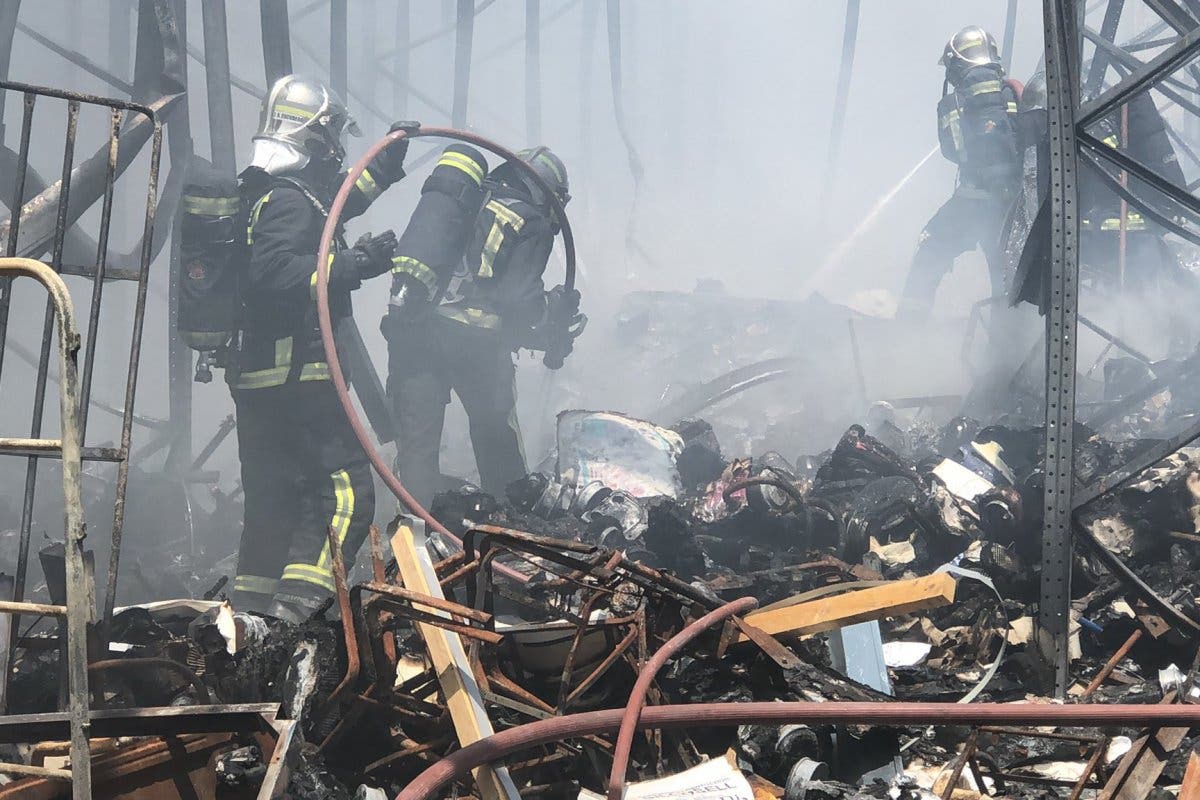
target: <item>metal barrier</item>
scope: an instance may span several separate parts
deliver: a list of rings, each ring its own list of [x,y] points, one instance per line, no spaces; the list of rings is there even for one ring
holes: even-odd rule
[[[114,603],[124,520],[135,396],[153,242],[163,130],[154,110],[145,105],[64,90],[0,81],[0,92],[20,92],[25,103],[9,208],[15,211],[0,232],[6,239],[6,256],[0,268],[0,371],[5,353],[14,277],[33,276],[49,290],[36,373],[29,438],[0,438],[0,454],[27,458],[13,596],[0,610],[11,613],[7,634],[7,651],[0,660],[0,713],[8,712],[8,680],[19,644],[19,615],[57,608],[67,617],[67,640],[63,656],[69,676],[69,712],[72,744],[71,771],[74,798],[90,798],[88,739],[87,627],[95,615],[91,576],[85,573],[82,544],[84,525],[80,494],[81,461],[99,461],[117,464],[110,554],[101,637],[106,637]],[[117,447],[87,447],[85,439],[105,282],[115,279],[137,282],[119,438]],[[66,608],[24,604],[39,459],[62,457],[66,506]],[[109,267],[108,254],[115,182],[148,141],[151,146],[145,213],[137,268]],[[35,107],[39,98],[66,100],[67,112],[61,179],[27,200],[25,193],[31,174],[29,155]],[[102,201],[94,265],[63,264],[66,232],[96,200]],[[84,105],[108,109],[107,141],[90,158],[74,165],[79,114]],[[43,419],[56,321],[60,359],[58,382],[62,399],[60,439],[43,438]],[[81,368],[76,361],[80,340],[64,273],[92,279]],[[19,256],[39,256],[49,252],[49,264]],[[32,184],[41,182],[33,172]]]
[[[24,275],[39,281],[47,290],[52,322],[57,322],[57,344],[59,368],[61,434],[59,439],[0,439],[0,451],[27,450],[43,455],[57,454],[61,457],[65,513],[65,555],[67,594],[66,607],[16,602],[5,604],[4,611],[19,612],[65,615],[67,622],[67,641],[64,650],[69,676],[70,775],[75,799],[91,797],[87,657],[87,629],[90,613],[86,592],[83,549],[84,529],[81,494],[82,434],[76,355],[80,345],[71,299],[63,279],[46,264],[32,259],[4,258],[0,260],[0,273],[9,287],[15,277]],[[0,772],[33,774],[26,765],[0,764]],[[62,769],[35,773],[64,777]],[[15,648],[16,640],[10,640],[10,652]],[[39,384],[44,388],[44,369]]]

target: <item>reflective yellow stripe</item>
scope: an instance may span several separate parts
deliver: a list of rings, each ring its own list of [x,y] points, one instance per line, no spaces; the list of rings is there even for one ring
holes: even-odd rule
[[[250,389],[269,388],[286,384],[291,366],[240,373],[235,388]],[[331,376],[327,362],[313,362],[304,365],[301,369],[298,380],[302,382],[329,380]]]
[[[960,112],[956,109],[949,112],[941,118],[942,127],[949,130],[956,151],[961,151],[963,147],[963,140],[960,123],[959,125]]]
[[[1143,230],[1146,226],[1146,221],[1138,212],[1130,212],[1127,216],[1126,230]],[[1120,218],[1106,218],[1101,223],[1101,231],[1119,231],[1121,227],[1121,222]]]
[[[494,262],[504,241],[504,230],[502,224],[498,218],[493,224],[486,239],[480,260],[480,266],[478,270],[478,276],[483,278],[492,277],[494,273]]]
[[[247,245],[253,245],[253,229],[257,222],[261,213],[262,208],[270,198],[272,192],[268,192],[256,201],[251,213],[247,227]]]
[[[525,219],[498,201],[494,200],[488,202],[485,208],[494,213],[495,221],[486,238],[477,275],[482,278],[492,277],[494,273],[494,263],[505,238],[504,225],[508,225],[515,232],[519,232],[524,225]]]
[[[540,161],[546,165],[560,182],[565,183],[567,178],[559,171],[558,166],[555,162],[555,159],[551,158],[545,151],[539,151],[535,160]]]
[[[275,341],[275,367],[290,367],[292,361],[293,337],[289,336]]]
[[[972,96],[988,93],[992,93],[1001,91],[1001,81],[997,80],[988,80],[969,85],[966,89],[967,93]]]
[[[235,388],[246,389],[268,388],[282,385],[286,382],[292,366],[293,348],[293,337],[286,337],[275,341],[275,366],[267,369],[243,372],[238,377]],[[302,366],[299,377],[299,381],[314,381],[331,379],[327,362],[312,362]]]
[[[321,587],[330,592],[335,591],[331,569],[321,569],[312,565],[302,564],[290,564],[283,570],[282,580],[290,580],[310,583]]]
[[[372,175],[365,169],[354,184],[368,199],[372,201],[378,197],[382,191],[378,186]]]
[[[330,380],[330,371],[327,362],[314,362],[303,365],[299,378],[300,382]]]
[[[317,295],[318,272],[315,269],[310,277],[310,298],[316,301]],[[336,254],[332,252],[328,254],[327,263],[328,267],[330,270]]]
[[[437,166],[447,166],[456,168],[467,174],[477,185],[481,184],[483,177],[483,169],[478,162],[466,155],[456,152],[444,152],[437,163]]]
[[[1007,111],[1010,113],[1018,113],[1018,103],[1010,101],[1007,104]]]
[[[489,329],[495,329],[500,327],[501,321],[500,317],[496,314],[476,308],[444,305],[438,307],[437,313],[445,318],[467,325]]]
[[[278,583],[278,579],[251,575],[238,575],[234,577],[233,586],[233,590],[236,591],[270,595],[274,595]]]
[[[523,226],[525,221],[523,217],[510,209],[498,200],[492,200],[485,207],[494,213],[497,219],[509,225],[515,232],[519,232]]]
[[[182,205],[185,213],[203,216],[230,216],[236,214],[240,206],[240,200],[235,197],[208,197],[184,194],[182,198]]]
[[[336,535],[339,546],[344,542],[355,507],[355,496],[349,473],[345,470],[341,470],[331,475],[334,488],[335,500],[335,510],[330,523]],[[329,567],[331,554],[328,539],[317,561],[317,568],[325,569]]]
[[[429,267],[417,259],[407,256],[397,256],[392,259],[393,267],[391,272],[411,275],[418,280],[431,292],[436,291],[438,280],[436,273]]]
[[[292,116],[303,122],[313,118],[315,114],[311,110],[300,107],[282,104],[276,104],[272,110],[272,114],[278,116]]]

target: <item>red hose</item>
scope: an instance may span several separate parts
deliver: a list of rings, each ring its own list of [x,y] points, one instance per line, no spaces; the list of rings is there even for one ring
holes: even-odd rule
[[[650,729],[711,726],[807,724],[910,725],[985,725],[1091,727],[1194,727],[1200,724],[1200,706],[1188,704],[1091,704],[1069,705],[1023,703],[847,702],[773,702],[715,703],[651,706],[645,709],[637,726]],[[466,746],[428,767],[400,792],[395,800],[430,800],[446,783],[469,776],[471,770],[526,749],[571,738],[616,732],[624,713],[622,709],[607,709],[539,720],[503,731]]]
[[[400,138],[439,136],[464,141],[496,153],[523,169],[546,191],[558,217],[567,255],[567,274],[564,283],[570,289],[574,283],[574,248],[571,230],[561,203],[555,194],[533,170],[514,153],[478,135],[454,129],[421,127],[415,130],[396,130],[374,143],[349,171],[334,199],[322,233],[317,260],[317,306],[319,326],[327,363],[340,402],[357,439],[377,473],[401,503],[415,516],[461,548],[463,543],[427,511],[411,494],[386,463],[375,447],[353,404],[340,364],[333,333],[328,294],[328,255],[346,202],[355,183],[372,160],[386,147]],[[495,564],[496,571],[522,582],[528,582],[528,577],[502,564]]]
[[[635,733],[645,702],[645,697],[650,685],[662,667],[688,643],[717,623],[758,607],[758,600],[747,596],[723,605],[687,625],[661,647],[656,652],[640,671],[623,713],[617,739],[607,793],[607,800],[621,800],[624,790],[625,775]]]

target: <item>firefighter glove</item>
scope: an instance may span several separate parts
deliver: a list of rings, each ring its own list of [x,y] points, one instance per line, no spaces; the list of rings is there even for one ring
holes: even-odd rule
[[[397,244],[397,238],[394,232],[389,229],[377,236],[373,236],[369,233],[365,234],[357,240],[352,250],[355,255],[356,266],[360,279],[364,280],[378,276],[390,270],[392,266],[392,260]]]
[[[401,180],[406,175],[403,165],[407,152],[409,140],[405,137],[392,142],[377,154],[369,163],[368,170],[376,183],[385,188]]]

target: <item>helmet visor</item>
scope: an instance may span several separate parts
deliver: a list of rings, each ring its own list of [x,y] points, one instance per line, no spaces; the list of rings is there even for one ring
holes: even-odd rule
[[[291,143],[275,138],[269,138],[265,136],[255,136],[252,142],[250,165],[261,169],[270,174],[277,175],[300,170],[307,166],[310,156]]]

